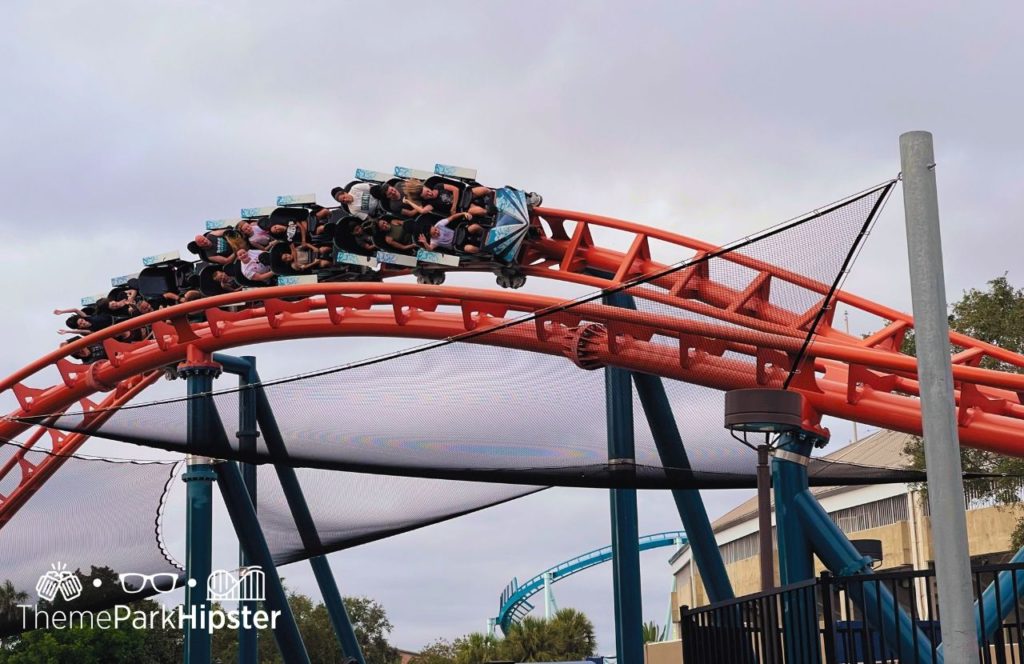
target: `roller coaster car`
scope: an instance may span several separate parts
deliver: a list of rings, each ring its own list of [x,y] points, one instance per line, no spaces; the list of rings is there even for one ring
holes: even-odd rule
[[[511,187],[503,187],[495,191],[496,217],[493,226],[487,230],[481,252],[492,257],[495,261],[509,265],[516,264],[519,252],[528,233],[530,222],[529,204],[525,193]]]
[[[262,219],[257,223],[266,230],[275,224],[287,225],[291,222],[304,222],[308,220],[311,213],[306,207],[276,207],[266,219]]]
[[[139,274],[137,280],[139,293],[145,298],[161,298],[164,293],[170,292],[177,293],[186,288],[193,273],[193,263],[181,260],[174,260],[144,268]]]

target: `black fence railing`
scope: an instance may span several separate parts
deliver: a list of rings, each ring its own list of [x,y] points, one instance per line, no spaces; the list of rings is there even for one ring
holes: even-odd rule
[[[684,664],[876,664],[938,664],[942,662],[941,635],[934,570],[884,572],[868,575],[834,577],[824,572],[819,578],[692,610],[684,606],[679,614]],[[988,590],[988,601],[978,602],[980,625],[988,623],[992,633],[980,635],[979,654],[983,664],[1024,664],[1024,605],[1020,599],[1024,589],[1024,562],[972,567],[975,600]]]

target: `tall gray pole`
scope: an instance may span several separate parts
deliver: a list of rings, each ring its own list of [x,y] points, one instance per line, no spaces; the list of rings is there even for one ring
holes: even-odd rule
[[[945,661],[969,664],[978,662],[978,645],[973,604],[964,494],[954,399],[938,208],[932,135],[924,130],[900,135],[900,144],[905,213],[917,355],[925,455],[939,606]]]

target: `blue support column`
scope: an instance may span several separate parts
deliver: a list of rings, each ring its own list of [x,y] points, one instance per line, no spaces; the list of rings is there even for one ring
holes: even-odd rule
[[[847,583],[847,592],[860,609],[867,624],[880,632],[883,641],[898,655],[899,661],[932,662],[931,645],[926,635],[916,628],[908,614],[902,609],[884,584],[870,581],[871,560],[859,553],[846,536],[832,520],[810,492],[806,467],[815,441],[814,435],[799,431],[781,435],[773,465],[776,499],[776,518],[783,585],[809,579],[813,574],[813,554],[817,554],[827,568],[837,576],[866,575],[864,583]],[[816,662],[819,657],[816,636],[813,648],[806,648],[804,639],[792,638],[796,634],[817,634],[818,623],[808,624],[808,614],[797,605],[784,602],[783,614],[787,661]]]
[[[238,373],[239,385],[239,428],[236,434],[240,451],[255,453],[258,435],[255,390],[252,385],[258,381],[254,356],[245,356],[240,358],[245,364],[245,373]],[[239,664],[256,664],[259,656],[258,647],[258,638],[259,632],[250,625],[243,624],[239,628],[238,640],[239,644],[238,657]],[[255,508],[257,504],[257,470],[255,464],[247,463],[238,463],[241,473],[250,500]],[[239,546],[239,563],[241,567],[247,567],[254,564],[242,546]],[[257,610],[257,601],[245,600],[239,603],[239,610],[253,612]]]
[[[283,660],[288,664],[309,664],[310,660],[289,605],[275,565],[257,518],[256,512],[241,473],[234,462],[222,462],[214,465],[223,498],[240,543],[251,560],[262,568],[266,582],[266,606],[272,612],[280,612],[274,632]]]
[[[275,462],[274,466],[287,502],[306,551],[315,552],[322,550],[322,544],[294,469],[286,464],[288,456],[286,447],[271,406],[262,387],[255,387],[252,392],[257,421],[268,451]],[[360,664],[366,663],[326,556],[322,554],[316,554],[309,559],[334,630],[344,656],[354,658]],[[217,354],[213,357],[223,365],[226,371],[249,376],[249,382],[258,385],[260,379],[253,363],[249,364],[246,358]]]
[[[187,469],[182,478],[186,485],[186,576],[189,581],[185,588],[185,614],[196,617],[205,610],[207,581],[212,571],[212,527],[213,521],[212,484],[216,477],[208,458],[189,455]],[[212,405],[210,398],[192,398],[211,391],[213,378],[219,373],[219,368],[213,363],[189,362],[179,366],[179,375],[186,380],[189,399],[187,405],[187,442],[192,449],[211,446],[210,428]],[[198,619],[192,619],[184,630],[184,664],[208,664],[211,660],[211,633],[200,627]]]
[[[984,591],[979,599],[975,604],[975,612],[979,641],[987,643],[991,642],[1005,619],[1015,609],[1024,594],[1024,571],[1005,571],[999,573],[997,577]],[[1024,548],[1020,548],[1009,562],[1013,564],[1024,562]]]
[[[699,491],[694,489],[675,489],[672,494],[687,536],[693,559],[709,598],[714,603],[734,598],[734,592],[718,547],[711,524]],[[690,465],[661,377],[633,372],[633,380],[663,465],[668,468],[689,469]]]
[[[772,464],[773,485],[775,496],[776,524],[780,579],[782,586],[814,578],[813,553],[809,538],[800,520],[794,512],[794,501],[796,496],[809,490],[806,467],[797,460],[809,458],[813,445],[813,439],[796,432],[782,434],[777,445],[777,452]]]
[[[776,524],[780,581],[783,586],[814,578],[813,552],[808,534],[795,508],[796,497],[809,490],[806,468],[801,462],[809,458],[813,445],[813,439],[794,432],[782,434],[778,443],[776,456],[772,463],[772,480],[775,496]],[[802,642],[809,629],[806,612],[800,602],[785,595],[783,599],[783,613],[782,620],[785,637],[784,642],[787,661],[806,661],[810,664],[819,660],[817,651],[807,652]]]
[[[617,661],[624,663],[643,662],[641,583],[639,560],[637,502],[635,489],[610,489],[612,556],[616,627],[616,643]],[[635,473],[635,458],[631,375],[629,371],[613,367],[606,367],[605,376],[609,464],[613,473]],[[605,305],[629,307],[632,303],[621,292],[604,296]]]

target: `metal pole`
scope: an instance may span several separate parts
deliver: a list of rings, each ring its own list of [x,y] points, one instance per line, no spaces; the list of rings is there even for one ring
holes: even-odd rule
[[[673,489],[672,494],[691,548],[692,557],[708,596],[712,603],[733,599],[735,595],[717,544],[708,514],[699,491],[695,489]],[[690,469],[690,464],[661,378],[648,374],[633,372],[633,381],[662,462],[665,467],[679,469]]]
[[[643,662],[642,612],[639,558],[637,500],[635,489],[610,489],[613,579],[616,626],[616,650],[618,663]],[[605,376],[609,463],[613,472],[635,473],[635,457],[631,375],[629,371],[613,367],[606,367]],[[604,303],[613,306],[629,306],[626,296],[616,293],[604,296]]]
[[[236,435],[240,450],[244,452],[255,453],[258,435],[255,391],[251,386],[258,380],[254,356],[244,356],[240,358],[247,366],[247,371],[239,374],[239,429]],[[258,660],[258,631],[251,625],[243,622],[239,628],[238,639],[239,643],[238,660],[240,664],[255,664]],[[256,510],[257,503],[257,471],[255,463],[238,463],[249,498]],[[239,551],[240,566],[244,568],[254,564],[240,542]],[[254,600],[239,601],[239,610],[254,612],[259,608]]]
[[[967,664],[978,661],[978,641],[974,617],[965,505],[952,378],[949,336],[935,174],[935,163],[932,136],[928,131],[914,131],[899,136],[913,311],[914,315],[926,467],[931,514],[937,517],[931,521],[945,660]]]
[[[209,458],[189,454],[187,461],[187,471],[181,476],[186,485],[186,560],[185,615],[192,617],[185,630],[183,651],[185,664],[208,664],[211,660],[211,633],[200,626],[199,615],[207,610],[206,603],[207,582],[212,572],[212,529],[213,523],[212,484],[216,478]],[[210,435],[211,403],[209,398],[195,398],[211,391],[213,378],[219,373],[218,365],[198,359],[179,366],[179,375],[186,379],[188,399],[187,405],[187,441],[190,448],[213,447]]]
[[[237,465],[232,462],[222,462],[214,465],[223,498],[240,543],[245,548],[248,555],[263,570],[266,581],[266,605],[272,611],[280,611],[280,619],[273,632],[283,659],[287,663],[309,664],[310,660],[295,621],[276,567],[258,521],[256,513]]]
[[[757,475],[758,509],[761,591],[768,591],[774,587],[774,571],[772,523],[771,482],[769,461],[770,449],[766,443],[757,447],[758,456]]]
[[[543,574],[544,590],[545,614],[545,619],[550,620],[553,616],[554,611],[553,610],[552,583],[552,575],[549,571]]]

